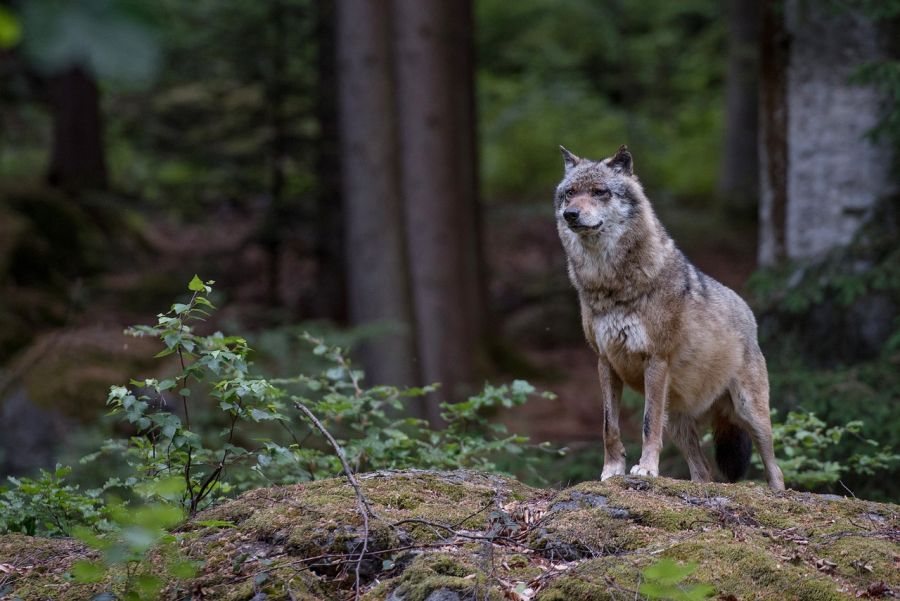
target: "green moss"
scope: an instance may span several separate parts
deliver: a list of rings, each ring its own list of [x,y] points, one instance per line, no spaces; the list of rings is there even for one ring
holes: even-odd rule
[[[632,555],[617,557],[606,557],[589,560],[562,575],[536,597],[540,601],[602,601],[633,597],[636,590],[642,560],[648,563],[650,558]]]
[[[665,556],[684,562],[696,563],[699,567],[693,576],[697,581],[712,584],[720,595],[733,595],[740,599],[759,598],[781,598],[828,601],[835,599],[847,599],[846,595],[840,593],[836,582],[801,563],[796,564],[779,557],[767,538],[754,534],[746,534],[740,541],[729,531],[714,531],[676,545],[666,551]]]
[[[871,582],[881,580],[887,582],[900,583],[897,573],[897,562],[900,557],[900,551],[897,544],[884,537],[850,535],[835,537],[825,543],[815,547],[816,555],[837,564],[835,568],[836,573],[860,588],[864,588]]]
[[[432,593],[443,589],[485,600],[498,601],[503,600],[503,595],[497,587],[490,585],[486,575],[471,564],[455,556],[440,553],[418,557],[403,571],[402,575],[383,584],[371,592],[366,598],[371,600],[383,598],[392,592],[406,601],[424,601]]]
[[[889,536],[898,529],[898,506],[791,492],[775,493],[755,483],[705,485],[668,479],[614,478],[603,483],[588,482],[556,493],[533,489],[506,478],[465,472],[410,472],[361,475],[361,485],[379,518],[370,519],[369,551],[362,571],[367,600],[383,600],[396,590],[407,601],[418,601],[441,588],[500,600],[503,588],[547,574],[540,600],[633,599],[642,570],[663,556],[699,565],[689,581],[710,583],[720,595],[733,595],[739,599],[782,598],[817,600],[850,599],[875,580],[892,584],[899,547]],[[189,558],[203,562],[199,574],[189,582],[169,583],[163,598],[178,598],[199,585],[207,598],[246,601],[262,591],[271,599],[345,598],[354,584],[347,565],[363,536],[352,487],[342,478],[254,491],[205,511],[179,529],[182,550]],[[0,561],[24,567],[11,582],[15,594],[26,601],[51,598],[67,601],[90,598],[110,584],[76,585],[64,575],[75,560],[93,556],[79,542],[11,536],[0,537]],[[444,546],[432,546],[447,531],[403,520],[422,520],[462,527],[486,537],[498,523],[505,523],[527,549],[504,538],[499,545],[459,538]],[[204,527],[197,521],[214,519],[232,522],[230,527]],[[817,569],[817,558],[835,563],[829,574]],[[163,560],[151,556],[147,564],[154,567]],[[526,526],[523,515],[537,516]]]

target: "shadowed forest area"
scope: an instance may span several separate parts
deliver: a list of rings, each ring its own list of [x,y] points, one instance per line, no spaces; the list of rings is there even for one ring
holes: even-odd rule
[[[360,471],[396,467],[488,467],[538,484],[567,485],[600,477],[603,418],[594,355],[584,340],[578,306],[556,230],[551,197],[564,169],[558,145],[599,161],[627,143],[644,188],[673,239],[697,267],[740,293],[754,308],[768,365],[778,455],[791,488],[896,502],[900,497],[897,432],[900,427],[900,221],[897,172],[900,143],[899,1],[609,0],[394,0],[141,1],[133,0],[1,0],[0,5],[0,475],[15,478],[59,478],[84,488],[113,487],[136,476],[111,451],[130,437],[152,447],[168,426],[206,441],[228,439],[224,457],[201,460],[191,512],[213,498],[268,484],[318,479],[341,471],[313,430],[292,429],[291,386],[315,381],[315,404]],[[229,398],[219,378],[221,368],[264,375],[275,388],[259,391],[251,430],[234,432],[242,401]],[[640,455],[642,397],[626,391],[621,422],[629,458]],[[687,478],[687,465],[668,447],[660,472]],[[185,340],[217,354],[199,366]],[[247,473],[227,486],[220,472],[245,466]],[[186,442],[189,467],[199,443]],[[331,360],[324,381],[311,376]]]

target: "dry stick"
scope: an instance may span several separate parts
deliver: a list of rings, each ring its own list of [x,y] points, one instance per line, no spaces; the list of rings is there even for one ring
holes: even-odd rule
[[[369,529],[369,516],[378,517],[371,508],[362,492],[359,484],[350,468],[342,448],[315,415],[301,402],[294,398],[293,402],[295,406],[322,434],[332,447],[339,459],[351,485],[354,489],[356,496],[358,510],[363,520],[364,532],[362,549],[356,561],[355,570],[355,599],[358,601],[360,597],[360,571],[361,563],[368,549]]]

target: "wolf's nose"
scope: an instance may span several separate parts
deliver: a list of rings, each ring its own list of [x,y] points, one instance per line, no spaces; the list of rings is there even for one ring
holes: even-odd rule
[[[575,208],[569,207],[564,210],[563,215],[566,221],[571,224],[576,222],[579,220],[580,214],[579,210]]]

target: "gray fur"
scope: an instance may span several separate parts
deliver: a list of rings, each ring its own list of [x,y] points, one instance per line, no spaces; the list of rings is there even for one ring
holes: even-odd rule
[[[641,475],[658,475],[658,459],[668,415],[672,415],[678,446],[687,454],[693,479],[709,479],[705,460],[698,457],[697,427],[716,417],[720,425],[734,424],[750,432],[762,455],[771,487],[783,489],[783,480],[772,451],[767,372],[756,338],[756,322],[750,309],[737,294],[692,266],[662,226],[634,173],[632,156],[624,145],[612,157],[599,161],[580,158],[561,147],[566,171],[553,196],[557,227],[567,258],[569,277],[578,293],[586,338],[597,353],[604,412],[604,440],[606,456],[602,478],[624,473],[624,448],[619,440],[618,407],[622,383],[644,393],[646,400],[642,457],[631,473]],[[748,403],[732,403],[731,398],[747,399]]]

